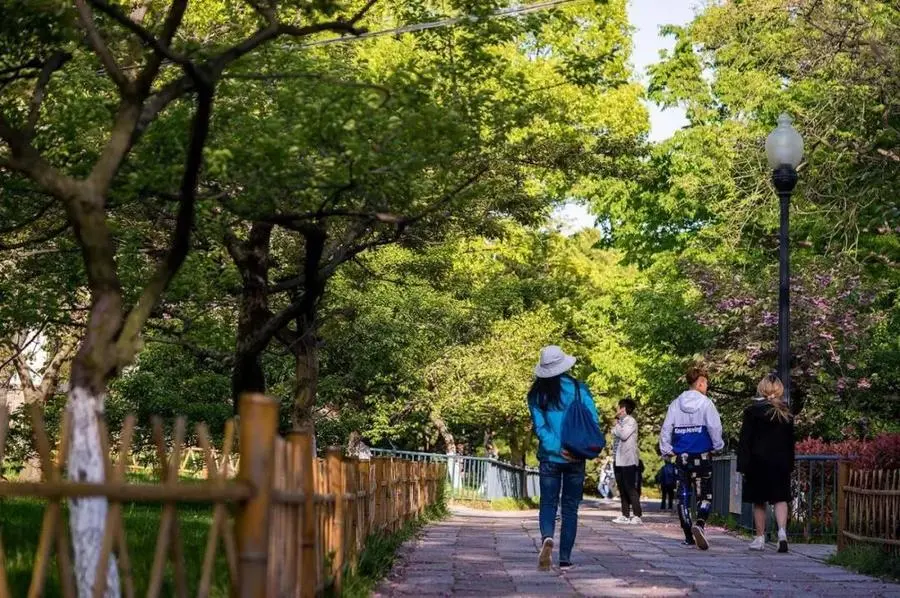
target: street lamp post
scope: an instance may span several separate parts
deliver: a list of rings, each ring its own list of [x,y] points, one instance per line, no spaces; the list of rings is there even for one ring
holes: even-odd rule
[[[778,125],[767,137],[765,145],[768,162],[773,171],[771,179],[780,199],[779,268],[779,327],[778,350],[778,372],[784,386],[784,400],[790,406],[791,399],[790,364],[791,360],[790,343],[790,281],[789,258],[789,207],[791,194],[798,180],[797,167],[802,160],[804,148],[802,137],[793,127],[791,118],[786,114],[781,114],[778,119]]]

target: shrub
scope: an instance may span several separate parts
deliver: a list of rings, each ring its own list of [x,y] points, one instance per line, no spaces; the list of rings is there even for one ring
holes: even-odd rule
[[[900,469],[900,434],[894,433],[880,435],[865,445],[859,455],[856,465],[862,469]]]
[[[867,470],[876,469],[900,469],[900,433],[884,433],[871,440],[847,439],[837,442],[830,442],[813,438],[807,438],[797,443],[795,449],[797,454],[837,455],[853,459],[856,467]]]
[[[820,439],[812,438],[807,438],[796,443],[795,450],[797,454],[812,455],[838,455],[844,457],[855,457],[859,455],[867,442],[856,439],[848,439],[838,442],[831,442]]]

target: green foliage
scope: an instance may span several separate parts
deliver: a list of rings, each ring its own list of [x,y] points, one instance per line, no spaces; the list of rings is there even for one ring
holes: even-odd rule
[[[539,499],[535,498],[526,498],[522,499],[514,498],[501,498],[487,501],[464,501],[464,505],[468,507],[482,510],[499,511],[521,511],[534,510],[539,508]]]
[[[861,574],[879,577],[889,581],[900,581],[900,560],[888,550],[881,546],[863,545],[852,545],[830,556],[828,563],[844,567]]]
[[[388,574],[396,559],[397,551],[403,543],[414,537],[427,523],[442,519],[447,516],[447,508],[442,494],[437,503],[427,508],[422,517],[408,523],[397,532],[380,532],[369,536],[366,540],[356,569],[345,576],[343,590],[341,596],[351,598],[366,598],[370,596],[378,582]]]
[[[45,503],[27,499],[8,499],[0,503],[0,516],[2,520],[6,571],[13,595],[26,595],[31,581],[33,562],[36,554]],[[127,505],[122,508],[129,553],[133,567],[132,572],[136,589],[140,591],[148,586],[158,533],[161,512],[158,506]],[[179,529],[184,548],[185,563],[190,591],[195,592],[199,579],[209,528],[212,522],[211,508],[179,505]],[[214,571],[210,596],[223,598],[229,595],[228,573],[224,553],[220,551]],[[48,581],[44,595],[50,598],[59,598],[62,594],[59,586],[56,556],[51,556],[48,568]],[[167,569],[162,586],[162,594],[174,595],[175,591],[171,571]]]
[[[605,244],[623,251],[627,260],[643,267],[649,284],[635,286],[626,319],[628,346],[637,353],[653,409],[660,410],[678,389],[678,378],[687,360],[704,359],[712,370],[712,395],[718,401],[728,435],[735,435],[738,415],[762,375],[775,368],[779,212],[762,146],[780,111],[790,112],[806,142],[807,154],[791,207],[793,398],[799,426],[808,433],[836,437],[847,425],[861,419],[883,422],[897,419],[894,342],[883,335],[896,333],[898,232],[893,225],[897,176],[896,41],[900,35],[898,14],[880,2],[785,2],[781,0],[719,2],[705,7],[690,25],[664,28],[676,43],[650,71],[649,98],[664,106],[683,106],[690,125],[650,150],[640,176],[626,184],[614,179],[598,184],[590,200],[607,233]]]
[[[184,416],[187,421],[188,442],[196,443],[194,424],[206,422],[215,440],[220,442],[225,421],[233,415],[230,389],[229,370],[216,360],[195,355],[175,345],[155,343],[143,351],[134,369],[111,385],[107,417],[113,430],[125,413],[132,413],[137,417],[136,440],[139,446],[150,444],[151,417],[160,417],[168,427],[173,424],[177,416]]]

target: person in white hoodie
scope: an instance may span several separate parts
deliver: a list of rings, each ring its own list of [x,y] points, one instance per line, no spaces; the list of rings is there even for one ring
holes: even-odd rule
[[[715,405],[706,395],[708,384],[708,373],[703,367],[691,367],[686,376],[690,388],[671,403],[661,430],[659,445],[662,456],[674,456],[678,478],[678,514],[685,536],[685,545],[695,545],[702,550],[707,550],[709,546],[705,533],[705,523],[710,513],[712,504],[712,468],[711,453],[723,449],[721,420]],[[691,494],[696,489],[698,500],[696,522],[692,523],[690,508]]]

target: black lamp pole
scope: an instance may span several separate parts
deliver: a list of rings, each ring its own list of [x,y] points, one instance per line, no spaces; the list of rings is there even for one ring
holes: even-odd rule
[[[794,167],[788,164],[784,164],[773,170],[772,181],[780,200],[779,264],[780,273],[779,300],[778,372],[784,387],[784,400],[786,404],[791,405],[791,377],[790,373],[791,365],[790,336],[790,280],[789,257],[789,208],[791,194],[798,180],[798,174]]]

